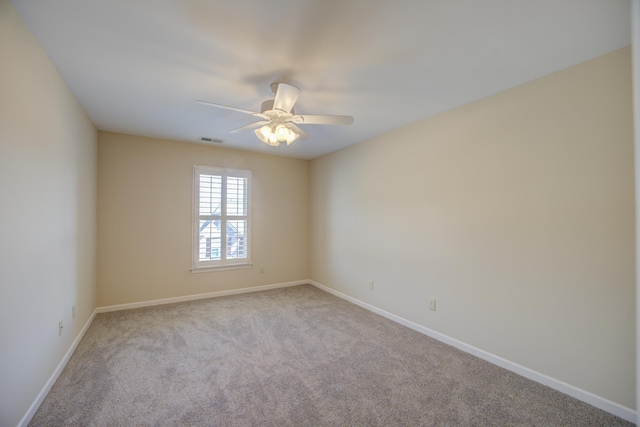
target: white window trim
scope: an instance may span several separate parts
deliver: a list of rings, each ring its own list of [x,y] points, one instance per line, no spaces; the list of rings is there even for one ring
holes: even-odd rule
[[[251,261],[251,234],[252,230],[251,211],[251,171],[247,170],[221,168],[209,166],[198,165],[194,165],[193,182],[193,194],[192,207],[193,211],[192,224],[192,267],[191,271],[195,273],[233,269],[248,268],[252,266]],[[247,257],[243,259],[228,259],[201,261],[199,259],[200,226],[199,197],[199,180],[200,174],[210,174],[223,176],[223,183],[226,183],[226,178],[230,176],[247,178],[247,213],[246,217],[247,223],[247,240],[245,241]],[[226,242],[226,230],[223,226],[222,242]],[[223,199],[226,199],[226,188],[224,188]],[[223,253],[226,253],[226,244],[224,244]]]

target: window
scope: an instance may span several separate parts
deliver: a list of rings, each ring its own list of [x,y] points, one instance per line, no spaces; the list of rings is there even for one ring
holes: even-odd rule
[[[193,268],[194,270],[237,267],[250,265],[250,243],[249,239],[250,221],[250,191],[251,171],[224,169],[203,166],[194,166]]]

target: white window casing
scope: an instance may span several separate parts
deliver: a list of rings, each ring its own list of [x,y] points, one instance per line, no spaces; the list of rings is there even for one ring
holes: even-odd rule
[[[194,166],[193,219],[193,238],[192,271],[196,272],[223,269],[250,267],[251,263],[250,257],[251,205],[250,201],[251,187],[251,172],[246,170],[229,169],[206,166]]]

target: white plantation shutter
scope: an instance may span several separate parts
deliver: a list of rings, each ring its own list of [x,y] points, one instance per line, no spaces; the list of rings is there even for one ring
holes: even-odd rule
[[[194,231],[193,270],[245,266],[250,265],[249,251],[250,209],[249,203],[251,171],[214,168],[205,166],[194,166]]]

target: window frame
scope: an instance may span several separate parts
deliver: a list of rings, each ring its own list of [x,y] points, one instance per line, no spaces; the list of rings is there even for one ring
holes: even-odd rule
[[[192,221],[192,272],[200,272],[251,267],[251,232],[252,228],[251,219],[251,171],[247,170],[224,168],[200,165],[194,165],[193,172],[193,197],[192,206],[193,210]],[[220,217],[221,225],[221,249],[222,253],[219,260],[200,260],[200,221],[202,217],[200,213],[200,175],[221,176],[221,213]],[[246,220],[245,244],[246,258],[226,259],[226,222],[234,220]],[[246,215],[227,215],[226,209],[227,197],[227,181],[228,177],[246,178]]]

